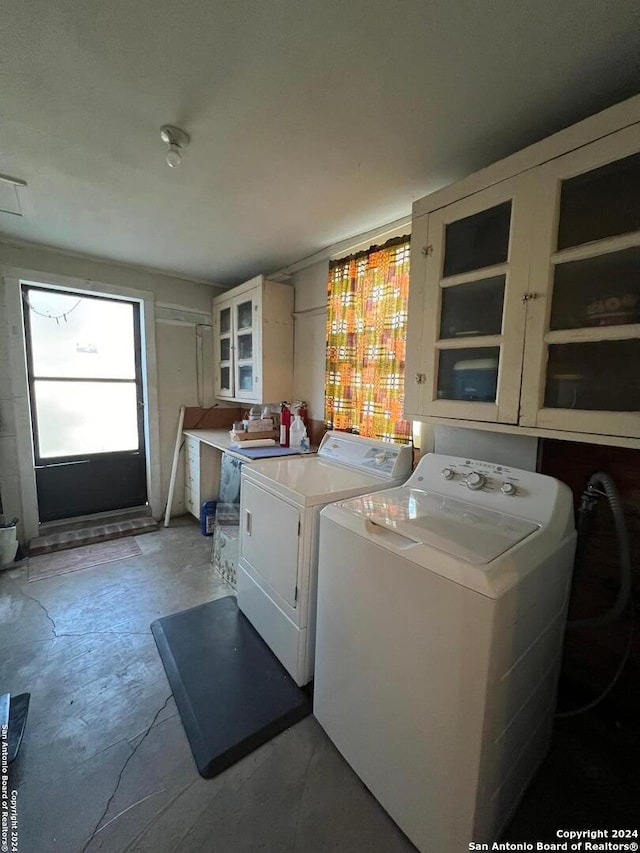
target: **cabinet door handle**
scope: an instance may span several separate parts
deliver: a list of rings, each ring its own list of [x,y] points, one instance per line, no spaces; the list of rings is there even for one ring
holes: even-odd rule
[[[245,527],[247,535],[251,537],[252,517],[251,513],[249,510],[245,510]]]

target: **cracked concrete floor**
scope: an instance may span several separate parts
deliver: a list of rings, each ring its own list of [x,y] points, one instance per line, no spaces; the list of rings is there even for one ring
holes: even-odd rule
[[[0,574],[0,688],[11,693],[32,692],[29,718],[20,754],[12,767],[10,786],[18,790],[19,853],[141,853],[148,850],[157,853],[256,853],[313,853],[321,851],[399,853],[415,850],[352,772],[312,717],[306,718],[211,781],[198,775],[149,626],[154,619],[233,592],[209,566],[210,541],[201,536],[194,521],[175,519],[171,528],[136,537],[143,555],[28,584],[26,561]]]

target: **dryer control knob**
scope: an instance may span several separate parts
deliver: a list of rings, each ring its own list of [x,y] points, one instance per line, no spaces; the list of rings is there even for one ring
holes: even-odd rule
[[[441,471],[441,475],[445,480],[450,480],[454,478],[455,474],[454,470],[448,467],[446,467]]]
[[[482,473],[473,471],[475,472],[471,472],[467,475],[466,482],[467,487],[472,490],[478,490],[482,489],[486,482],[486,478]]]
[[[501,492],[506,495],[510,496],[515,495],[517,490],[515,484],[508,482],[504,482],[501,488]]]
[[[375,463],[379,465],[384,463],[388,457],[387,453],[385,451],[381,451],[376,453],[374,459],[375,459]]]

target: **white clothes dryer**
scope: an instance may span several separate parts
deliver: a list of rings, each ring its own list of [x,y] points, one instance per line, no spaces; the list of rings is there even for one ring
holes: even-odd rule
[[[568,487],[550,477],[495,464],[432,454],[423,457],[406,485],[330,505],[321,512],[314,714],[334,743],[365,784],[421,852],[459,853],[473,842],[494,842],[510,819],[526,787],[545,754],[550,737],[575,546],[572,497]]]
[[[240,518],[240,554],[237,579],[238,606],[274,652],[298,685],[305,685],[313,678],[314,662],[319,514],[321,509],[330,502],[404,483],[412,470],[412,448],[349,434],[332,431],[325,434],[317,454],[257,461],[242,468]]]

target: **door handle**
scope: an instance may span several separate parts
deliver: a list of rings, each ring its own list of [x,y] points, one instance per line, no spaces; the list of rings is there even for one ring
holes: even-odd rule
[[[248,536],[251,536],[252,519],[252,515],[249,510],[245,510],[245,529]]]

